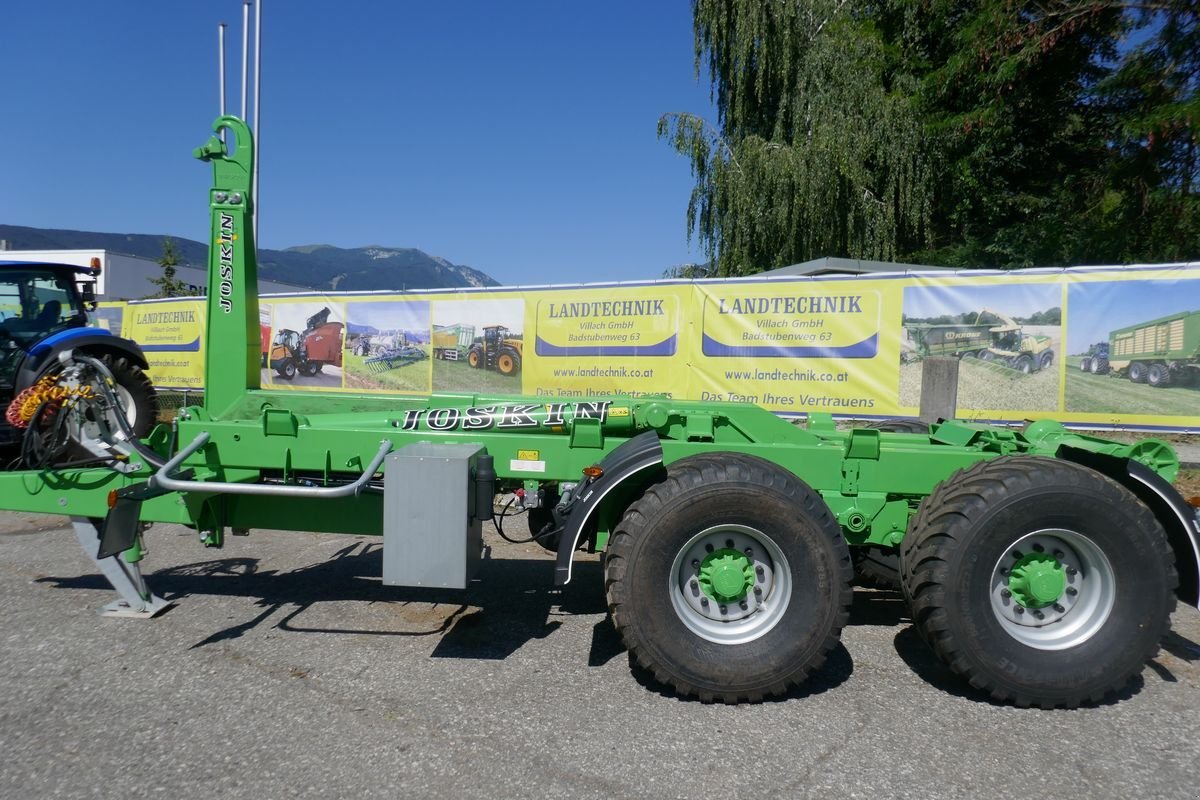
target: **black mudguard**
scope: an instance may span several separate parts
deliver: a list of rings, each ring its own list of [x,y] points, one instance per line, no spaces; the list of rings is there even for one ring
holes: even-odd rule
[[[1151,469],[1136,461],[1116,458],[1076,448],[1064,447],[1060,452],[1061,457],[1100,472],[1117,481],[1135,494],[1152,511],[1163,526],[1174,553],[1179,582],[1176,592],[1179,599],[1195,607],[1200,607],[1200,518],[1196,509],[1189,505],[1173,486]]]
[[[149,365],[140,347],[133,341],[102,332],[80,334],[46,348],[35,345],[17,370],[14,394],[33,384],[51,363],[65,350],[79,350],[95,354],[106,350],[128,358],[143,370],[148,369]]]
[[[563,529],[557,552],[555,579],[555,585],[564,585],[570,582],[574,552],[587,525],[604,499],[616,488],[631,477],[646,470],[661,467],[663,455],[658,435],[655,431],[647,431],[628,440],[609,453],[599,464],[603,471],[602,475],[595,479],[588,478],[576,489],[575,498],[565,510]]]

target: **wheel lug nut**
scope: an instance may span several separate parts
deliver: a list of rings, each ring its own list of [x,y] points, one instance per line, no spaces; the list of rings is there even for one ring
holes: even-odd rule
[[[1067,587],[1066,592],[1069,596],[1074,596],[1078,594],[1078,590],[1074,587]]]
[[[726,614],[727,612],[727,607],[724,605],[719,606],[719,608],[720,614]]]
[[[1033,615],[1039,620],[1044,618],[1044,613],[1039,610],[1034,610]]]
[[[1014,608],[1015,613],[1019,615],[1024,614],[1025,608],[1017,604]]]
[[[710,543],[705,545],[705,548],[706,552],[711,553],[714,551],[714,546]]]
[[[1061,604],[1056,603],[1052,606],[1057,613],[1062,613],[1066,610]]]
[[[702,606],[706,607],[709,605],[709,601],[707,597],[702,597],[700,601]]]
[[[748,609],[748,605],[746,601],[742,600],[739,605],[742,610],[746,610]]]
[[[1059,550],[1054,550],[1053,554],[1055,558],[1061,560],[1065,555],[1063,551]]]
[[[753,554],[753,550],[751,547],[747,547],[744,549],[744,553],[748,556],[749,556]]]
[[[1009,570],[1006,568],[1001,568],[998,573],[1002,576],[1006,576],[1009,574]]]
[[[1006,599],[1011,597],[1011,591],[1008,589],[1002,589],[1001,596]]]
[[[691,562],[691,566],[694,568],[698,568],[700,565],[700,561],[697,559],[693,559]]]
[[[762,565],[758,565],[755,569],[757,575],[761,578],[764,574],[764,569]]]
[[[1020,551],[1016,550],[1012,551],[1012,558],[1020,560],[1023,556],[1023,555]]]
[[[1075,576],[1077,573],[1077,569],[1073,567],[1069,567],[1065,570],[1068,576]]]
[[[753,589],[754,594],[757,596],[761,596],[762,592],[762,590],[761,586],[756,585]]]
[[[1044,551],[1044,549],[1042,545],[1038,544],[1034,544],[1032,547],[1033,550],[1040,553]]]
[[[732,549],[734,548],[734,541],[731,539],[727,539],[725,543],[727,548]]]

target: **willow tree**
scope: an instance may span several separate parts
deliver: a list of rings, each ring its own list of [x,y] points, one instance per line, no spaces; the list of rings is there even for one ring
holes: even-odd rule
[[[826,255],[892,260],[897,253],[919,248],[925,236],[930,210],[930,173],[921,146],[921,126],[915,99],[916,80],[897,67],[878,28],[856,0],[693,0],[697,76],[707,73],[718,116],[715,124],[690,113],[670,113],[659,119],[659,135],[690,160],[695,182],[687,210],[688,235],[697,237],[721,275],[746,274]]]

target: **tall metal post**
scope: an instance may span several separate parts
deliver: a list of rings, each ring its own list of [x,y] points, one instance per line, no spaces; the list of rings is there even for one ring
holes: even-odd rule
[[[243,11],[242,52],[241,95],[240,118],[246,122],[248,97],[248,71],[249,13],[251,0],[244,0]]]
[[[219,110],[220,116],[225,116],[226,112],[226,77],[225,70],[226,60],[225,37],[227,24],[221,21],[218,26],[219,94]],[[224,132],[222,132],[222,138],[224,141]]]
[[[252,226],[255,244],[258,240],[259,210],[259,167],[261,151],[261,69],[262,59],[261,48],[262,14],[263,0],[258,0],[255,4],[255,37],[254,52],[255,56],[254,121],[253,126],[254,144],[256,156],[253,161],[253,174],[251,195],[253,200],[252,211]]]

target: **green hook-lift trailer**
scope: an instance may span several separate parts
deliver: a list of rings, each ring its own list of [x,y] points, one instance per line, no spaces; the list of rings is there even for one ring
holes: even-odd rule
[[[105,363],[79,352],[59,355],[60,409],[35,420],[27,435],[51,440],[25,450],[41,457],[25,469],[0,475],[0,505],[12,510],[70,515],[80,542],[120,594],[110,613],[150,617],[167,605],[146,584],[139,569],[148,522],[181,523],[196,529],[204,546],[220,547],[226,532],[262,527],[382,536],[384,584],[464,589],[481,559],[481,524],[494,518],[497,494],[528,517],[533,536],[555,550],[555,582],[568,583],[576,551],[602,552],[604,588],[612,622],[636,661],[681,695],[730,703],[784,694],[814,673],[837,644],[851,607],[854,553],[897,554],[899,581],[918,632],[955,673],[996,700],[1048,707],[1094,702],[1127,684],[1156,652],[1178,598],[1195,606],[1200,592],[1200,528],[1196,512],[1171,486],[1179,464],[1171,447],[1154,439],[1126,445],[1072,433],[1054,421],[1035,421],[1020,431],[950,420],[907,432],[886,425],[840,430],[827,414],[811,414],[801,427],[753,405],[612,396],[565,401],[455,393],[413,397],[318,393],[260,388],[261,349],[251,188],[253,146],[244,122],[224,115],[196,156],[213,165],[204,399],[140,440],[130,431]]]

